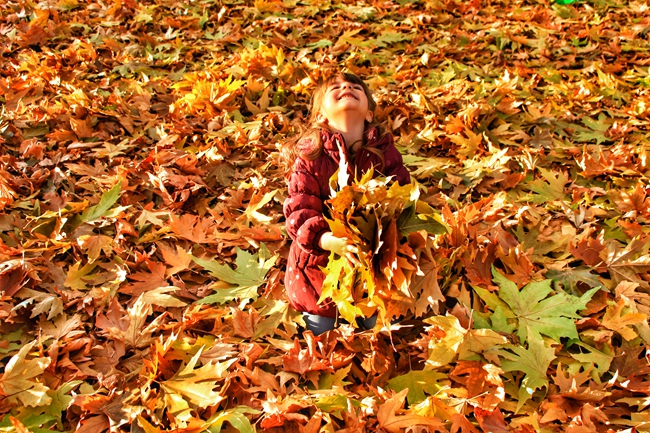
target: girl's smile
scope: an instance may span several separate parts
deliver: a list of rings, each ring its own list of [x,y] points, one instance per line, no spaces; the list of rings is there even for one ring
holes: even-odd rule
[[[338,123],[337,121],[340,116],[353,116],[355,121],[360,121],[363,125],[363,120],[369,111],[368,99],[362,86],[357,84],[345,81],[343,77],[339,77],[327,87],[322,104],[321,113],[330,123]]]

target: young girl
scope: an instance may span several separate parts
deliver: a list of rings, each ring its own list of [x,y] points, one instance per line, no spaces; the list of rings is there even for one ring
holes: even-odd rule
[[[336,306],[331,302],[318,303],[324,278],[321,267],[327,267],[330,251],[355,261],[356,248],[348,239],[335,237],[330,231],[323,214],[328,211],[323,203],[331,197],[329,180],[339,167],[340,158],[347,160],[352,179],[373,167],[376,175],[392,176],[401,184],[409,183],[410,174],[403,164],[401,155],[395,148],[392,135],[381,133],[376,123],[373,123],[376,104],[369,89],[361,79],[350,73],[336,73],[323,80],[314,93],[313,97],[308,129],[283,149],[285,159],[293,162],[288,184],[289,195],[284,204],[287,231],[292,240],[285,279],[285,285],[290,303],[297,310],[303,312],[307,328],[317,335],[334,328],[337,317]]]

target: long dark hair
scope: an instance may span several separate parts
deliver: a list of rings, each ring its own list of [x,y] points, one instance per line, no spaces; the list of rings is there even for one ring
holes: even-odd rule
[[[322,154],[322,145],[320,133],[322,129],[329,130],[329,128],[326,121],[319,121],[319,114],[327,88],[339,78],[346,82],[361,86],[368,100],[368,108],[373,114],[373,118],[371,122],[366,122],[366,127],[371,126],[379,127],[379,124],[375,121],[374,114],[377,104],[372,95],[372,93],[363,80],[353,73],[347,72],[335,71],[327,74],[320,80],[312,96],[310,111],[310,115],[306,127],[301,128],[298,134],[284,142],[281,151],[281,159],[288,176],[291,172],[296,158],[300,157],[307,160],[315,160]],[[310,137],[310,141],[305,139]]]

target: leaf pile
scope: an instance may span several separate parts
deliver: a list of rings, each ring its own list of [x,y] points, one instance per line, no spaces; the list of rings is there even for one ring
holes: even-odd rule
[[[650,343],[650,166],[650,17],[647,1],[589,0],[566,5],[551,2],[423,0],[368,1],[100,0],[0,1],[0,429],[4,431],[255,431],[551,431],[596,432],[647,430],[650,420],[647,348]],[[388,332],[361,332],[346,324],[320,338],[301,332],[303,318],[289,307],[282,285],[288,247],[281,210],[287,189],[277,150],[305,119],[315,82],[330,67],[343,67],[366,78],[378,102],[376,118],[395,138],[414,177],[423,187],[417,202],[434,208],[450,231],[432,237],[417,230],[406,238],[415,257],[396,251],[397,262],[419,267],[408,288],[416,298],[416,307]]]
[[[331,231],[335,236],[349,239],[358,249],[358,264],[351,264],[346,257],[331,257],[325,272],[321,300],[330,299],[335,303],[342,318],[355,325],[357,317],[371,317],[376,315],[380,324],[389,324],[393,320],[410,314],[418,317],[437,308],[436,302],[445,299],[431,275],[435,269],[433,257],[434,248],[432,235],[447,232],[447,228],[433,208],[424,202],[419,201],[420,187],[416,182],[402,186],[387,179],[372,179],[372,169],[350,185],[345,184],[327,203],[331,216],[328,220]]]

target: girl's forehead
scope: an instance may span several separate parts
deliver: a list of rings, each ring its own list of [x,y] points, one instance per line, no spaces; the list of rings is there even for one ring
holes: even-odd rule
[[[349,80],[345,79],[345,77],[338,76],[334,78],[330,80],[329,80],[327,85],[328,87],[344,83],[354,84],[355,85],[359,85],[359,84]]]

